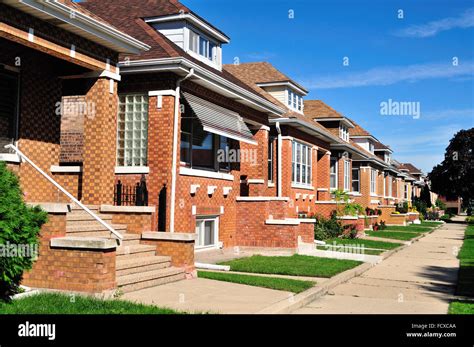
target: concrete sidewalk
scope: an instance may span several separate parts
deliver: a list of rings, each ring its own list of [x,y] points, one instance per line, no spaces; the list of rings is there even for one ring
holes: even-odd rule
[[[197,278],[167,284],[124,294],[122,298],[127,300],[170,308],[191,313],[221,313],[232,314],[255,313],[267,307],[283,300],[291,300],[293,293],[220,281]]]
[[[459,264],[456,255],[462,245],[466,225],[460,224],[445,224],[440,228],[390,257],[358,277],[338,286],[327,295],[294,312],[301,314],[333,314],[338,313],[399,314],[447,314],[450,299],[454,292]]]

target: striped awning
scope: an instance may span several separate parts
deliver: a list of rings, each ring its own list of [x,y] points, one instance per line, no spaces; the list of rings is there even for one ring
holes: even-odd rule
[[[235,112],[219,106],[200,98],[186,92],[183,92],[183,96],[202,125],[205,131],[227,137],[235,140],[244,142],[255,145],[258,144],[253,138],[252,133],[240,115]]]

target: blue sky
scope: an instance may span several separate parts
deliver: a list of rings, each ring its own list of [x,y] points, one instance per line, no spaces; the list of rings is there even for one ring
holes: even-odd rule
[[[381,141],[393,148],[395,158],[403,162],[411,162],[427,172],[444,157],[444,151],[451,137],[459,130],[474,127],[474,5],[472,1],[444,0],[419,1],[413,0],[385,1],[252,0],[181,0],[186,5],[230,36],[232,42],[223,48],[224,63],[233,63],[236,56],[242,62],[269,61],[286,74],[311,90],[307,98],[320,99],[359,123]],[[388,100],[419,103],[421,114],[418,120],[406,115],[380,115],[380,103]],[[344,57],[349,58],[349,66],[342,65]],[[294,10],[294,18],[289,18],[289,10]],[[398,18],[399,10],[403,10],[403,19]],[[453,66],[453,57],[457,57],[458,65]]]

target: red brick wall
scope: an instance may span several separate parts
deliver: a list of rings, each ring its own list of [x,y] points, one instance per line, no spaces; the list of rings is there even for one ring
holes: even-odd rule
[[[156,246],[157,255],[166,256],[170,256],[171,260],[172,266],[185,268],[188,273],[193,271],[195,269],[194,264],[194,241],[187,241],[165,240],[141,240],[141,244],[153,245]]]
[[[52,238],[65,236],[66,230],[66,214],[49,214],[47,223],[43,225],[40,234],[39,256],[34,264],[32,269],[24,274],[22,284],[33,287],[65,290],[87,292],[101,292],[105,290],[116,288],[115,275],[115,250],[102,251],[50,248],[50,241]]]

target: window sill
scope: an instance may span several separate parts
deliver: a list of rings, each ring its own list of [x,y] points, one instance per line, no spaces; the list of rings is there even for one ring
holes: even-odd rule
[[[313,190],[314,192],[315,188],[312,186],[299,184],[293,183],[291,184],[291,188],[304,189],[309,190]]]
[[[13,163],[19,163],[21,162],[21,158],[16,154],[8,153],[2,153],[4,154],[0,154],[0,161],[3,161]]]
[[[150,171],[148,166],[116,166],[115,169],[115,174],[148,174],[149,172]]]
[[[275,183],[271,182],[268,182],[267,186],[270,187],[275,187]]]
[[[202,177],[216,179],[226,180],[230,181],[234,181],[234,176],[230,174],[225,173],[208,171],[204,170],[195,169],[184,167],[180,167],[180,172],[179,170],[180,175],[189,176]]]

